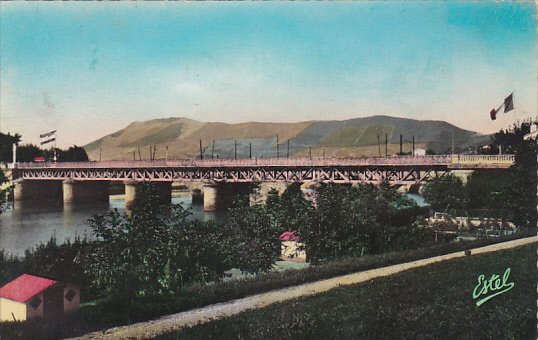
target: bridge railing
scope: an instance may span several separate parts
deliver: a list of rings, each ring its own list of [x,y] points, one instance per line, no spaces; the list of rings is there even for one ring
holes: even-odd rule
[[[236,159],[207,159],[203,160],[195,159],[173,160],[137,161],[112,161],[90,162],[62,162],[30,163],[18,163],[16,168],[21,169],[44,168],[53,168],[57,169],[64,168],[142,168],[173,167],[244,167],[259,166],[270,167],[274,166],[299,167],[342,166],[360,166],[385,165],[389,166],[420,165],[448,165],[450,162],[450,155],[436,155],[434,156],[412,156],[341,158],[324,158],[320,157],[308,158],[268,158]]]
[[[432,156],[404,156],[382,157],[338,158],[324,158],[320,157],[310,158],[268,158],[236,159],[207,159],[203,160],[195,159],[171,160],[139,161],[110,161],[94,162],[18,163],[17,169],[35,169],[39,168],[60,169],[92,169],[121,168],[125,169],[136,168],[151,168],[168,167],[172,168],[193,167],[206,168],[229,167],[312,167],[335,166],[403,166],[460,165],[497,165],[508,166],[514,163],[514,155],[434,155]]]
[[[476,164],[485,165],[510,165],[514,164],[515,159],[515,155],[451,155],[451,164],[456,165]]]

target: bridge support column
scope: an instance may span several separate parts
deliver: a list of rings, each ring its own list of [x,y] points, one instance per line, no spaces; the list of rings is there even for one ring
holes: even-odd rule
[[[23,180],[16,183],[15,186],[13,196],[14,201],[41,200],[56,200],[61,202],[62,188],[61,181],[49,180]]]
[[[217,211],[217,184],[205,184],[203,188],[203,197],[204,211]]]
[[[138,191],[138,187],[139,183],[136,181],[132,180],[128,180],[124,182],[125,188],[125,207],[129,207],[133,206],[137,198]]]
[[[62,182],[63,198],[64,203],[87,203],[108,202],[109,198],[109,185],[108,181],[76,181],[72,179],[68,179]]]
[[[196,188],[191,191],[192,199],[192,204],[203,204],[204,202],[204,192],[200,189]]]
[[[204,201],[204,211],[222,211],[231,207],[235,199],[240,195],[250,195],[251,187],[250,183],[220,183],[218,184],[205,184],[203,197]]]
[[[172,195],[172,182],[155,182],[154,185],[157,193],[163,204],[169,204],[171,203]]]

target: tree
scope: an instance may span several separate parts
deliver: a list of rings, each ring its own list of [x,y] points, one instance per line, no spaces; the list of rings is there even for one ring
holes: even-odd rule
[[[17,149],[17,162],[33,162],[35,158],[36,157],[40,157],[44,156],[44,151],[37,146],[33,144],[23,144],[25,145],[18,146]]]
[[[12,135],[9,133],[5,134],[0,132],[0,162],[9,163],[13,161],[12,157],[13,153],[12,151],[13,145],[19,143],[21,139],[21,135],[16,133],[17,134]]]
[[[257,205],[249,206],[246,201],[246,197],[240,200],[236,201],[233,207],[229,210],[226,223],[223,227],[223,232],[221,244],[226,257],[226,262],[229,267],[238,268],[244,272],[253,273],[263,272],[272,269],[273,265],[280,257],[281,250],[279,237],[282,232],[282,228],[272,222],[265,205]]]
[[[464,203],[464,187],[461,179],[451,174],[449,174],[442,177],[438,177],[427,183],[424,188],[423,195],[425,199],[429,202],[433,209],[438,210],[445,210],[449,208],[461,208]]]
[[[75,145],[70,147],[66,151],[62,151],[60,157],[59,156],[59,161],[66,162],[82,162],[89,161],[89,158],[84,148]]]

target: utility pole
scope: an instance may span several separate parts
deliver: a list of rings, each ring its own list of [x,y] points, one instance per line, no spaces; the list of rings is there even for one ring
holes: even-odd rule
[[[279,137],[277,134],[276,138],[276,142],[277,154],[277,158],[279,158]]]
[[[325,158],[325,148],[323,148],[323,158]]]
[[[377,134],[378,150],[378,156],[381,157],[381,153],[380,142],[380,136],[381,135]]]
[[[149,148],[149,153],[150,157],[149,155],[149,160],[151,161],[153,160],[152,149],[152,145],[150,145]]]
[[[412,140],[412,156],[415,156],[415,138],[413,135]]]
[[[214,149],[215,141],[213,138],[212,145],[211,159],[214,159]]]
[[[290,145],[290,141],[288,138],[287,143],[287,158],[289,158],[289,151]]]
[[[169,160],[168,159],[168,145],[166,145],[165,150],[165,161]]]
[[[101,162],[102,148],[99,148],[99,162]]]
[[[234,140],[234,159],[237,159],[237,142],[238,141]]]
[[[309,148],[309,158],[312,159],[312,149],[310,145]]]
[[[388,135],[386,132],[385,139],[385,157],[389,156],[388,155]]]
[[[138,146],[139,161],[141,161],[141,153],[140,146]]]
[[[250,141],[249,146],[249,158],[252,158],[252,144]]]
[[[403,153],[403,145],[402,134],[400,134],[400,157]]]
[[[202,145],[202,141],[200,138],[199,142],[200,156],[200,160],[203,160],[203,152]]]
[[[136,152],[137,151],[133,150],[133,161],[136,161]]]
[[[452,154],[454,154],[454,130],[452,130]]]

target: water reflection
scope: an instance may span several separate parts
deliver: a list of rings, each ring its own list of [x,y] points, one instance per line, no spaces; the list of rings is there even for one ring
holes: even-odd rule
[[[79,203],[65,205],[61,202],[49,201],[35,201],[13,202],[9,203],[6,210],[0,215],[0,248],[11,254],[22,255],[26,249],[33,247],[42,242],[46,242],[54,235],[59,242],[77,237],[91,237],[91,232],[88,221],[93,215],[106,213],[111,209],[116,209],[121,213],[125,213],[125,205],[122,195],[111,196],[108,203],[79,204]],[[223,221],[225,213],[219,212],[204,212],[202,205],[192,203],[191,195],[187,193],[174,193],[172,203],[181,205],[186,209],[191,209],[193,218],[198,218],[206,221],[210,220]]]

